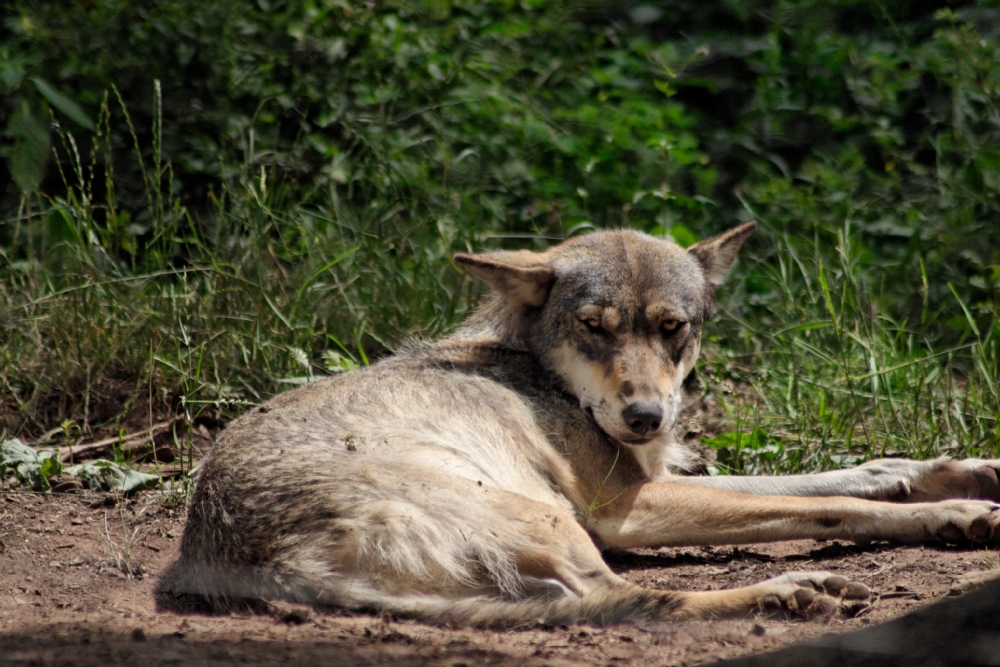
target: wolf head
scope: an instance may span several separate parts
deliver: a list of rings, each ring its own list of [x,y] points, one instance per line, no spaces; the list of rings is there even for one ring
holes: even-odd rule
[[[678,419],[682,398],[681,383],[694,367],[699,352],[702,327],[715,308],[714,291],[723,280],[741,245],[757,224],[751,221],[685,250],[674,243],[629,230],[600,232],[568,240],[542,253],[519,251],[454,256],[474,275],[490,284],[503,299],[508,316],[517,323],[518,337],[556,375],[606,434],[627,445],[642,446],[668,433]]]

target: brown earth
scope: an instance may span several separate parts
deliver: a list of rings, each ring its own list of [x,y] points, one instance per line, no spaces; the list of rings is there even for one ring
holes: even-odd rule
[[[540,665],[599,664],[688,665],[762,652],[828,633],[842,633],[896,617],[967,587],[964,581],[1000,567],[992,552],[930,547],[853,546],[835,542],[802,541],[735,548],[642,550],[607,554],[610,565],[629,580],[646,586],[681,589],[719,589],[747,584],[791,570],[823,569],[836,571],[868,585],[876,592],[873,604],[856,617],[808,622],[769,618],[684,624],[654,624],[600,628],[585,626],[543,627],[507,632],[441,628],[393,618],[320,614],[290,606],[270,616],[206,616],[157,611],[153,595],[154,582],[177,555],[185,514],[183,506],[167,509],[170,498],[150,491],[119,505],[113,496],[92,492],[49,496],[0,491],[0,667],[19,665],[143,665],[147,664],[236,665],[320,664],[329,665]]]

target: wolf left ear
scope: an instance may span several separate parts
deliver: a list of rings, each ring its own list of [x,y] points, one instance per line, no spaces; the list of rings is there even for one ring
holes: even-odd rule
[[[520,251],[501,251],[474,255],[456,254],[454,258],[468,269],[470,273],[484,281],[505,297],[510,304],[516,307],[539,307],[545,303],[554,279],[554,274],[544,254],[524,250]]]
[[[707,282],[714,290],[723,282],[728,271],[744,241],[757,226],[756,221],[749,221],[719,235],[700,242],[689,248],[689,252],[696,257],[702,267]]]

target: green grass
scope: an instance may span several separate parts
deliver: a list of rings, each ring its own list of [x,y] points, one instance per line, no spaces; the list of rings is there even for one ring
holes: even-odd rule
[[[148,165],[148,218],[166,258],[173,243],[194,248],[185,266],[122,267],[107,261],[123,240],[95,224],[95,210],[115,211],[115,200],[93,201],[87,163],[66,140],[76,167],[67,177],[67,196],[24,205],[46,227],[28,240],[38,248],[36,262],[4,262],[0,306],[7,315],[1,366],[10,434],[33,438],[60,424],[63,443],[112,429],[138,408],[176,413],[188,424],[207,417],[219,423],[274,394],[315,377],[353,367],[387,351],[408,335],[436,336],[455,327],[481,291],[449,262],[456,242],[443,231],[437,246],[408,246],[405,235],[389,236],[368,231],[374,223],[338,212],[299,206],[267,184],[267,170],[244,177],[241,190],[227,194],[207,232],[161,186],[164,165]],[[914,321],[898,321],[882,309],[884,272],[856,247],[850,221],[845,221],[832,244],[782,235],[765,221],[722,292],[722,314],[710,327],[702,364],[709,390],[729,414],[731,430],[704,441],[719,450],[719,471],[741,473],[812,471],[846,465],[881,456],[995,456],[1000,435],[997,378],[1000,358],[996,307],[977,319],[954,287],[948,292],[964,319],[941,322],[948,305],[930,303],[927,274],[916,274],[903,290],[919,295],[920,308]],[[108,376],[128,379],[133,388],[121,411],[94,420],[87,406]],[[19,222],[26,230],[32,220],[27,212]]]
[[[0,311],[6,314],[0,365],[10,429],[35,437],[66,421],[66,437],[88,436],[95,428],[111,426],[139,403],[157,411],[179,409],[190,423],[208,410],[213,419],[222,419],[287,387],[368,361],[367,354],[381,354],[407,335],[434,336],[454,326],[480,289],[450,266],[448,258],[456,239],[442,227],[438,244],[414,244],[405,233],[345,211],[295,205],[284,187],[269,185],[266,167],[244,176],[237,191],[224,194],[208,225],[198,225],[165,187],[170,175],[154,144],[152,165],[142,162],[143,150],[137,150],[148,199],[139,213],[152,236],[141,263],[115,262],[131,242],[129,226],[106,222],[122,215],[110,186],[103,201],[94,200],[93,166],[103,147],[99,136],[91,158],[80,154],[71,135],[61,135],[72,170],[66,174],[66,196],[50,198],[28,197],[15,223],[32,259],[12,262],[7,253],[0,255]],[[124,412],[94,421],[87,412],[92,395],[107,377],[125,378],[134,385]],[[180,266],[171,261],[182,244],[187,250]],[[112,105],[106,101],[100,115],[105,128]]]
[[[726,334],[721,345],[706,345],[704,363],[710,373],[709,389],[720,399],[735,428],[702,441],[718,450],[722,469],[740,473],[786,473],[834,468],[884,456],[931,457],[996,457],[1000,436],[1000,399],[997,379],[1000,374],[1000,322],[997,305],[977,323],[960,294],[951,285],[950,294],[965,316],[964,322],[941,322],[941,305],[934,307],[926,297],[929,290],[926,274],[915,275],[909,289],[925,296],[916,321],[897,320],[882,309],[880,267],[862,263],[853,245],[850,224],[846,222],[831,253],[820,246],[770,236],[776,247],[765,259],[750,254],[725,301],[732,309],[723,311],[722,327]],[[745,318],[734,313],[747,310]]]

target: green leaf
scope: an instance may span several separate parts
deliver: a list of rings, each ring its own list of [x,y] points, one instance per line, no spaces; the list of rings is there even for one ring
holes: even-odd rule
[[[146,474],[107,460],[97,460],[74,466],[64,470],[57,451],[38,451],[15,439],[2,442],[0,446],[0,475],[6,467],[12,469],[20,482],[28,484],[35,490],[44,492],[50,489],[48,481],[51,477],[64,473],[80,477],[88,488],[101,488],[107,490],[116,490],[126,494],[157,487],[160,481],[158,476]]]
[[[819,320],[803,324],[793,326],[782,329],[771,334],[773,336],[780,336],[785,334],[802,332],[831,327],[833,324],[831,320]]]
[[[61,473],[63,468],[61,461],[58,456],[55,455],[54,451],[44,458],[40,458],[40,474],[46,480]]]
[[[45,216],[45,236],[47,243],[51,246],[60,243],[74,243],[81,246],[84,246],[84,241],[78,232],[73,221],[62,207],[53,207]]]
[[[14,145],[8,157],[8,165],[14,180],[20,190],[32,192],[37,190],[44,177],[51,144],[49,130],[45,125],[33,116],[26,102],[22,102],[21,109],[14,113],[8,124],[7,131],[14,139]]]
[[[1000,173],[1000,151],[989,148],[985,148],[980,151],[978,158],[978,161],[982,168],[994,172]]]
[[[50,86],[47,82],[40,78],[32,76],[32,80],[38,90],[49,103],[79,125],[91,131],[95,130],[94,124],[80,106],[70,99]]]
[[[676,224],[669,230],[669,234],[677,244],[684,248],[687,248],[692,246],[700,240],[700,237],[685,226],[680,224]]]
[[[673,97],[678,92],[668,81],[655,80],[654,85],[658,90],[668,97]]]
[[[24,71],[23,62],[16,60],[7,60],[4,62],[0,63],[0,79],[8,91],[12,91],[19,86],[24,75]]]
[[[328,371],[336,373],[348,371],[358,368],[358,364],[350,358],[333,350],[325,350],[321,356],[325,366]]]
[[[16,439],[0,443],[0,476],[5,469],[9,468],[13,470],[18,481],[30,485],[34,491],[46,492],[50,490],[49,480],[52,476],[60,474],[62,470],[61,462],[56,451],[38,451]]]
[[[0,467],[13,467],[22,463],[36,463],[38,458],[38,452],[29,446],[25,445],[18,439],[4,441],[0,446]]]
[[[160,481],[160,477],[124,467],[120,464],[102,459],[80,464],[67,469],[67,473],[81,478],[87,488],[100,488],[106,490],[113,490],[128,494],[157,487]]]
[[[741,448],[759,449],[767,445],[770,439],[766,433],[760,428],[754,428],[750,433],[738,431],[721,434],[712,438],[702,438],[701,443],[709,446],[715,449],[728,448],[743,449]]]

